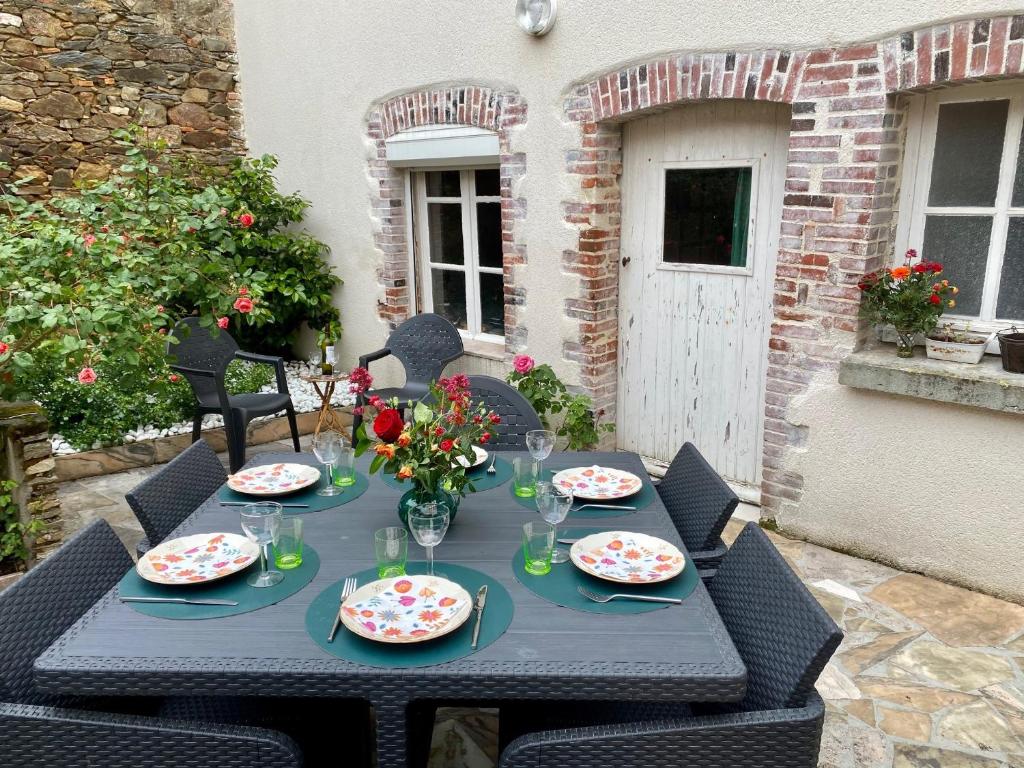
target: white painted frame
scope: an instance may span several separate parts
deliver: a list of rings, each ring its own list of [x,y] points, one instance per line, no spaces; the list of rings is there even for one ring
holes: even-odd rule
[[[985,333],[1001,329],[1014,322],[1021,323],[1022,318],[997,318],[996,309],[1009,221],[1012,216],[1024,216],[1024,207],[1011,206],[1013,184],[1021,133],[1024,128],[1024,84],[1001,84],[963,86],[932,92],[912,100],[908,114],[908,130],[899,210],[908,213],[899,217],[896,235],[896,261],[909,248],[919,248],[923,240],[925,218],[928,214],[952,216],[982,215],[994,217],[986,263],[981,305],[978,317],[949,313],[943,315],[942,322],[949,320],[956,327],[967,327]],[[934,207],[927,204],[937,132],[937,119],[940,106],[949,103],[976,102],[1004,99],[1010,101],[995,202],[992,207]]]
[[[411,172],[415,207],[413,222],[415,238],[415,272],[418,276],[419,298],[424,312],[434,312],[431,272],[435,270],[463,272],[466,276],[467,329],[458,329],[464,338],[502,344],[506,343],[504,336],[481,332],[482,313],[479,286],[479,274],[504,275],[503,267],[480,266],[476,203],[501,203],[500,195],[476,195],[475,171],[483,168],[447,167]],[[431,263],[427,207],[429,203],[460,204],[462,214],[463,264]],[[426,192],[426,173],[444,170],[458,171],[460,175],[460,197],[428,196]]]
[[[703,273],[754,276],[753,255],[751,245],[756,231],[755,222],[760,164],[759,158],[736,158],[730,159],[673,161],[661,162],[660,184],[658,205],[661,212],[659,238],[659,249],[660,257],[656,270],[698,272]],[[698,170],[716,168],[751,168],[750,199],[748,207],[749,216],[748,220],[746,264],[742,267],[665,262],[664,255],[667,171],[681,169]]]

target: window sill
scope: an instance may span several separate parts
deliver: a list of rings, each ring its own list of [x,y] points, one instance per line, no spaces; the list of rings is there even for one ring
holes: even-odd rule
[[[841,362],[838,382],[848,386],[899,395],[981,408],[1007,413],[1024,414],[1024,374],[1016,374],[1003,371],[999,356],[986,355],[980,364],[973,365],[934,360],[925,357],[921,347],[916,350],[918,356],[908,359],[897,358],[893,345],[882,345],[852,353]]]
[[[463,341],[465,355],[503,362],[507,359],[505,344],[498,342],[464,338]]]

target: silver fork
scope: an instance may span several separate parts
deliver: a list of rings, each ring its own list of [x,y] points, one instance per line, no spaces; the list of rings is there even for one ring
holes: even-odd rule
[[[356,591],[357,585],[357,579],[354,577],[347,577],[344,583],[339,602],[339,608],[328,638],[328,643],[332,643],[338,629],[341,623],[341,604]]]
[[[615,509],[625,511],[636,511],[636,506],[628,506],[611,504],[589,503],[585,503],[571,508],[569,512],[574,512],[586,508]]]
[[[626,599],[650,602],[677,604],[682,604],[682,599],[632,594],[621,594],[603,595],[595,593],[579,585],[578,591],[582,596],[592,601],[600,603],[606,603],[615,599]]]
[[[496,453],[492,451],[492,458],[490,464],[486,470],[486,474],[496,474],[496,470],[494,465],[496,460]]]

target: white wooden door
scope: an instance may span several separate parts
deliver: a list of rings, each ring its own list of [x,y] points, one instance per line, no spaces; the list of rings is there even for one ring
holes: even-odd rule
[[[741,484],[760,484],[768,337],[772,320],[772,298],[787,154],[790,108],[775,104],[720,101],[687,106],[623,125],[622,229],[620,279],[620,334],[617,438],[621,447],[660,461],[670,461],[683,442],[692,441],[723,477]],[[678,217],[669,224],[673,234],[666,247],[665,194],[676,211],[699,207],[674,201],[680,197],[678,184],[666,194],[666,178],[691,179],[699,173],[714,175],[717,168],[721,175],[744,174],[749,190],[749,214],[737,202],[726,252],[732,254],[732,243],[745,237],[745,264],[686,263],[675,249],[687,238],[688,218]],[[686,186],[689,201],[703,199],[700,186]]]

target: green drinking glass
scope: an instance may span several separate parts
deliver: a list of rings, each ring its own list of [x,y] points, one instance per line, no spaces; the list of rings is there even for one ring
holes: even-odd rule
[[[394,526],[380,529],[375,532],[374,537],[375,552],[378,575],[381,579],[405,575],[408,550],[408,531],[403,527]]]
[[[298,518],[292,517],[282,519],[277,539],[273,545],[275,567],[284,570],[288,570],[296,568],[302,564],[303,542],[303,521]]]
[[[523,525],[523,550],[525,569],[527,573],[534,575],[545,575],[551,571],[551,560],[555,542],[555,528],[550,524],[540,521],[532,521]]]

